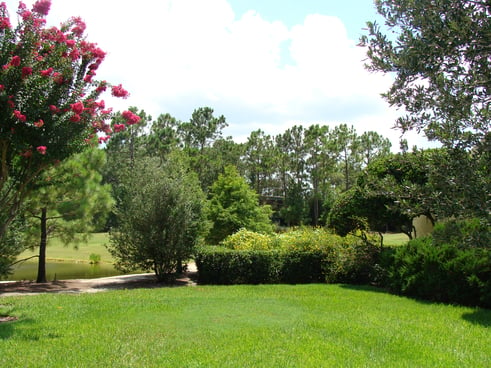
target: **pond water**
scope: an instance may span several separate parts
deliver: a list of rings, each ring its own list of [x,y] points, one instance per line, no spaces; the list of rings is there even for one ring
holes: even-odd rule
[[[105,277],[120,275],[123,274],[114,268],[112,264],[104,263],[96,264],[69,262],[46,262],[46,275],[48,281],[68,279],[81,279]],[[37,276],[37,262],[24,262],[14,266],[14,273],[10,275],[6,280],[35,280]]]

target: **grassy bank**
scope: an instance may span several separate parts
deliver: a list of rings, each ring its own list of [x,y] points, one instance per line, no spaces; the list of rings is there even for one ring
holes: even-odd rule
[[[357,288],[338,285],[261,285],[251,286],[166,288],[150,290],[128,290],[82,295],[46,295],[2,298],[0,312],[18,316],[19,321],[0,324],[0,367],[298,367],[491,367],[491,311],[425,303],[386,294],[372,288]]]
[[[48,260],[66,261],[89,262],[89,258],[91,253],[100,254],[102,262],[111,263],[113,262],[113,258],[107,250],[104,245],[109,243],[109,238],[107,233],[93,233],[86,244],[80,244],[76,250],[72,245],[66,246],[57,238],[50,239],[46,252]],[[26,250],[17,258],[20,259],[27,258],[38,254],[39,248],[36,247],[34,250]],[[38,262],[35,257],[32,262]]]

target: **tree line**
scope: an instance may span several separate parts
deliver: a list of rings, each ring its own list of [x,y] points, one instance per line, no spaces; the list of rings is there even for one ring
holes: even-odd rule
[[[275,136],[267,134],[261,130],[252,131],[245,143],[236,143],[231,137],[223,137],[223,129],[228,125],[224,116],[215,117],[211,107],[196,108],[188,122],[182,122],[167,114],[161,114],[155,121],[143,111],[133,107],[132,111],[141,118],[141,123],[114,134],[105,149],[108,156],[107,183],[117,184],[117,176],[124,171],[124,167],[132,167],[137,157],[157,157],[162,163],[170,153],[177,150],[183,154],[193,171],[197,174],[202,190],[206,193],[227,165],[235,166],[238,171],[257,194],[262,204],[270,204],[274,210],[274,219],[279,224],[287,226],[306,224],[317,226],[325,224],[327,213],[337,195],[353,186],[359,173],[373,160],[390,153],[391,144],[389,140],[376,132],[371,131],[358,134],[353,127],[343,123],[331,129],[328,125],[312,125],[306,128],[300,125],[296,125]],[[116,116],[116,123],[121,117]]]

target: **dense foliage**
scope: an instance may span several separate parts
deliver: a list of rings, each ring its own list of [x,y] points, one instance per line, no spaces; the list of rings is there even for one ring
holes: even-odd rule
[[[37,282],[46,282],[46,271],[45,266],[47,245],[49,240],[56,236],[66,245],[73,244],[76,248],[80,242],[86,242],[90,235],[105,224],[107,216],[113,205],[110,186],[102,183],[101,170],[105,163],[105,152],[95,147],[89,147],[88,149],[67,159],[63,162],[44,171],[35,187],[26,199],[22,213],[26,226],[23,236],[24,247],[33,249],[39,246],[38,271]]]
[[[221,130],[226,124],[223,116],[214,117],[212,108],[197,108],[188,121],[180,121],[168,114],[162,114],[154,119],[134,106],[130,110],[141,118],[139,123],[114,134],[106,147],[109,164],[105,174],[106,180],[114,186],[114,196],[119,200],[118,178],[126,171],[132,172],[131,161],[138,156],[158,157],[162,163],[168,154],[174,151],[183,152],[191,168],[198,176],[203,191],[210,196],[212,185],[225,170],[226,166],[234,166],[239,174],[256,194],[260,205],[269,204],[273,210],[273,222],[283,225],[298,225],[303,224],[322,225],[336,195],[355,182],[363,167],[374,159],[389,154],[390,141],[375,132],[366,132],[360,135],[353,128],[343,124],[332,129],[327,126],[313,125],[307,128],[295,126],[276,136],[270,136],[259,130],[251,132],[246,143],[235,143],[231,137],[223,138]],[[119,124],[120,118],[117,114],[113,124]]]
[[[488,1],[443,0],[439,1],[427,0],[416,1],[408,0],[376,0],[378,12],[385,18],[385,29],[374,23],[368,23],[368,34],[362,37],[361,44],[368,47],[369,70],[395,74],[391,88],[384,95],[389,104],[403,108],[408,114],[397,120],[396,126],[404,132],[410,130],[423,131],[430,140],[438,140],[446,149],[446,157],[433,165],[434,175],[432,198],[439,195],[435,203],[442,203],[444,217],[488,217],[489,222],[491,179],[489,165],[491,141],[489,120],[491,104],[491,64],[489,58],[489,45],[491,41],[491,13]]]
[[[205,225],[203,215],[204,197],[197,180],[177,158],[172,157],[160,167],[157,159],[144,159],[135,161],[135,169],[140,175],[126,177],[124,184],[126,194],[118,205],[117,213],[118,217],[117,226],[111,229],[109,251],[116,260],[116,267],[124,271],[129,271],[138,269],[154,271],[159,281],[167,281],[172,278],[182,262],[188,260],[191,256]]]
[[[412,240],[405,246],[399,247],[385,254],[380,263],[385,271],[385,276],[380,284],[398,293],[433,301],[458,304],[491,307],[491,266],[490,226],[478,218],[464,221],[451,221],[437,225],[432,236]]]
[[[372,278],[379,248],[363,239],[354,236],[342,237],[330,233],[322,229],[301,228],[281,234],[264,235],[242,230],[224,240],[219,247],[215,246],[199,248],[195,257],[199,273],[199,282],[204,283],[222,284],[261,283],[285,283],[336,282],[365,283]]]
[[[489,62],[489,44],[491,44],[491,19],[488,1],[442,0],[436,2],[432,0],[376,0],[378,12],[386,19],[385,27],[396,34],[396,40],[383,34],[383,29],[374,23],[368,23],[368,35],[362,38],[362,43],[368,47],[369,70],[395,73],[394,83],[384,96],[390,104],[405,108],[407,115],[397,121],[397,126],[404,131],[411,129],[423,130],[429,138],[438,140],[449,147],[473,147],[489,134],[489,121],[491,82],[491,66]]]
[[[228,236],[243,228],[254,231],[269,233],[273,231],[273,227],[270,219],[271,215],[271,209],[268,205],[260,206],[257,195],[248,185],[233,166],[227,166],[224,173],[220,175],[217,180],[210,188],[210,196],[208,212],[208,218],[213,224],[207,239],[210,244],[216,244]]]

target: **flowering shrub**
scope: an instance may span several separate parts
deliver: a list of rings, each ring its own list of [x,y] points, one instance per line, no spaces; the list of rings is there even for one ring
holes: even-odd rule
[[[266,250],[274,248],[273,236],[259,233],[248,230],[243,228],[237,232],[229,236],[222,241],[220,245],[230,249],[241,250]]]
[[[129,93],[120,85],[111,87],[108,82],[94,80],[97,70],[106,55],[95,43],[88,42],[84,36],[85,24],[79,17],[72,17],[58,27],[47,27],[45,19],[51,5],[51,0],[38,0],[29,11],[21,1],[18,8],[18,26],[13,26],[5,3],[0,3],[0,167],[0,192],[3,198],[0,202],[0,239],[15,215],[23,198],[39,173],[51,164],[58,162],[79,151],[88,143],[107,140],[112,132],[109,121],[113,113],[99,97],[107,88],[111,88],[113,96],[125,98]],[[129,124],[138,123],[137,117],[129,116],[127,120]],[[124,129],[119,125],[118,130]]]

